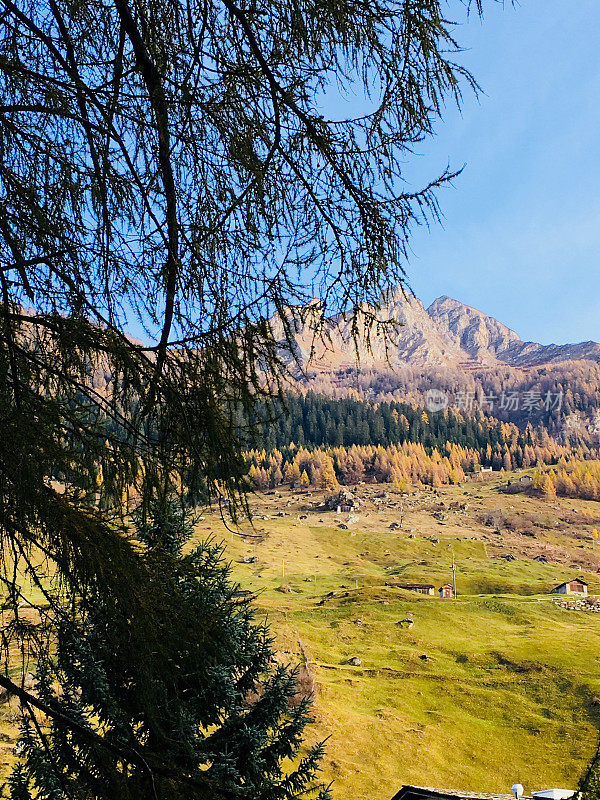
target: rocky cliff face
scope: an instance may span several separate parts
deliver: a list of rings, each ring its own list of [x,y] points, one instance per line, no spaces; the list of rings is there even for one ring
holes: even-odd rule
[[[374,325],[369,334],[365,321],[359,321],[357,336],[359,362],[364,367],[406,364],[417,365],[442,365],[448,361],[457,362],[464,357],[454,340],[430,317],[418,299],[407,300],[401,293],[396,293],[378,315],[379,320],[393,321],[393,325]],[[326,319],[320,336],[316,338],[309,320],[298,326],[296,343],[303,362],[318,369],[335,368],[355,364],[357,356],[351,320],[341,315]]]
[[[515,332],[492,317],[444,295],[434,301],[427,310],[428,314],[441,330],[453,339],[460,348],[472,358],[483,363],[505,363],[514,366],[539,366],[545,363],[556,363],[575,360],[589,360],[600,362],[600,344],[591,341],[576,344],[558,345],[544,345],[533,342],[523,342]]]
[[[387,337],[374,326],[369,339],[363,325],[358,328],[358,360],[362,368],[373,369],[386,366],[470,367],[492,367],[504,364],[516,367],[529,367],[575,360],[589,360],[600,363],[600,344],[593,342],[563,345],[544,345],[533,342],[523,342],[517,333],[492,317],[447,296],[439,297],[426,310],[418,299],[409,299],[397,291],[377,315],[382,320],[393,320],[398,327],[387,328]],[[341,315],[324,320],[321,335],[316,338],[310,313],[302,323],[298,323],[295,340],[297,356],[303,365],[319,371],[326,371],[356,364],[357,359],[350,321]]]
[[[486,315],[479,311],[449,297],[443,296],[434,301],[427,310],[429,317],[434,321],[438,328],[446,333],[461,350],[471,358],[485,362],[502,360],[502,354],[515,345],[522,344],[518,335],[512,330],[495,319]]]

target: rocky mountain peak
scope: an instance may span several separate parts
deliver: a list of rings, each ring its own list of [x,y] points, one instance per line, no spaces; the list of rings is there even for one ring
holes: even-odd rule
[[[502,360],[502,354],[521,341],[518,334],[492,317],[447,296],[443,296],[436,299],[427,310],[428,315],[453,341],[462,350],[472,359],[484,362],[498,359]]]
[[[516,332],[492,317],[449,296],[440,296],[426,310],[420,300],[396,290],[390,293],[377,314],[378,319],[396,322],[396,328],[388,329],[387,339],[376,326],[368,332],[368,327],[353,330],[350,320],[340,313],[321,321],[320,334],[316,337],[310,312],[322,312],[317,300],[301,316],[296,327],[295,356],[305,366],[318,371],[337,371],[360,364],[361,368],[380,370],[406,365],[414,367],[466,367],[470,369],[477,365],[487,368],[501,364],[519,367],[527,367],[574,360],[590,360],[600,363],[600,345],[594,342],[566,345],[544,345],[533,342],[523,342]]]

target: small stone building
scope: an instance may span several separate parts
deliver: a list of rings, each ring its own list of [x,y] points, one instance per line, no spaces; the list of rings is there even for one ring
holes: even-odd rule
[[[588,591],[588,584],[580,578],[576,578],[561,584],[552,589],[552,593],[556,593],[570,595],[586,596]]]
[[[513,794],[496,794],[462,791],[405,785],[395,795],[391,800],[514,800]]]
[[[337,513],[348,513],[354,511],[359,507],[360,503],[359,499],[354,496],[349,490],[341,490],[328,497],[325,504],[327,509],[330,510],[337,511]]]
[[[454,592],[452,584],[445,584],[439,588],[439,594],[441,599],[450,599],[454,597]]]

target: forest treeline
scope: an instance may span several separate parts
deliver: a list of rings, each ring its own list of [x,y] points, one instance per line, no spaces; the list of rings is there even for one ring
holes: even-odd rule
[[[542,424],[552,436],[559,438],[565,432],[565,419],[574,414],[580,415],[579,425],[568,428],[569,439],[578,444],[580,440],[598,442],[600,427],[600,364],[586,359],[541,365],[524,369],[502,365],[469,369],[447,365],[419,367],[397,366],[393,370],[349,368],[328,373],[318,372],[309,373],[307,387],[319,394],[330,396],[349,395],[376,403],[398,400],[422,406],[427,392],[433,389],[442,391],[447,396],[450,406],[472,411],[481,411],[487,416],[513,423],[524,429],[529,423],[534,427]]]
[[[328,449],[316,448],[309,450],[302,446],[270,451],[254,450],[246,454],[249,462],[249,478],[255,488],[262,490],[286,484],[303,488],[313,487],[331,489],[339,484],[352,485],[362,482],[390,482],[403,491],[408,485],[421,483],[439,486],[464,480],[466,472],[473,469],[480,461],[477,451],[450,444],[443,456],[436,448],[430,455],[421,444],[405,443],[386,447],[369,445],[365,446],[339,447]]]
[[[470,416],[454,409],[431,413],[423,408],[396,402],[371,403],[350,398],[333,399],[310,392],[303,395],[288,395],[269,424],[264,424],[261,413],[266,414],[266,408],[258,408],[257,418],[237,420],[247,436],[249,475],[252,485],[262,490],[284,485],[330,488],[338,484],[351,485],[360,481],[393,483],[400,487],[419,483],[437,486],[461,482],[484,466],[506,470],[561,463],[573,458],[582,461],[596,454],[585,442],[576,448],[558,443],[543,427],[519,429],[516,425],[480,415]]]
[[[440,449],[436,448],[429,452],[421,443],[406,442],[387,446],[363,445],[330,448],[297,446],[293,444],[281,450],[252,449],[246,455],[249,467],[248,477],[253,487],[262,490],[285,485],[303,487],[332,488],[338,485],[353,485],[362,481],[392,483],[402,491],[410,485],[424,484],[437,487],[447,484],[457,484],[476,474],[482,464],[482,454],[475,449],[448,442]],[[527,447],[527,460],[534,464],[551,464],[566,460],[573,451],[548,438],[545,444],[535,443]],[[513,468],[510,453],[506,450],[505,470]]]
[[[393,401],[374,403],[349,397],[332,398],[309,391],[303,394],[287,394],[283,402],[274,407],[268,424],[266,407],[259,404],[252,419],[239,414],[237,422],[243,433],[247,449],[282,450],[292,444],[308,448],[319,447],[329,448],[373,445],[387,447],[411,442],[421,444],[429,454],[437,449],[441,454],[449,443],[479,452],[481,464],[497,469],[533,466],[539,461],[550,463],[556,452],[556,443],[544,427],[527,425],[522,429],[513,423],[501,421],[478,412],[470,413],[451,408],[431,413],[424,408],[412,404]],[[595,452],[594,446],[581,442],[576,449],[584,458]]]

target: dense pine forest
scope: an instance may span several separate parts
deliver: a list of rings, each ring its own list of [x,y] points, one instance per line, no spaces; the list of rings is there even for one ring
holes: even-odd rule
[[[432,413],[423,408],[397,402],[371,403],[350,398],[334,399],[309,392],[303,395],[289,394],[272,412],[267,422],[267,407],[260,407],[252,420],[239,415],[238,424],[245,433],[251,483],[259,489],[273,488],[282,484],[329,487],[336,485],[357,483],[361,480],[395,483],[404,486],[414,482],[435,485],[459,482],[482,466],[508,470],[545,464],[550,465],[570,459],[582,460],[598,454],[585,443],[575,447],[552,438],[544,427],[527,426],[522,431],[515,425],[478,414],[470,416],[454,409]]]
[[[466,404],[461,406],[459,399],[460,393],[469,394],[474,400],[471,407],[497,419],[517,424],[522,430],[528,423],[535,427],[542,424],[552,436],[558,437],[564,429],[565,418],[575,413],[581,415],[585,424],[584,429],[570,429],[570,438],[579,438],[598,443],[598,430],[592,430],[600,424],[600,365],[591,361],[581,360],[542,365],[525,369],[498,366],[474,371],[448,366],[416,368],[409,366],[387,370],[361,369],[339,371],[327,374],[314,372],[309,375],[309,388],[320,394],[331,395],[340,391],[353,392],[373,402],[392,402],[398,400],[421,406],[427,392],[432,389],[440,390],[447,394],[451,405],[467,410]],[[525,398],[539,396],[542,402],[527,402]],[[554,401],[549,408],[544,401],[548,396]],[[517,393],[517,403],[509,401]],[[508,402],[502,402],[503,394]]]
[[[304,394],[288,394],[268,415],[265,406],[259,406],[254,417],[249,419],[240,415],[238,423],[244,432],[248,449],[282,450],[292,444],[308,448],[319,447],[384,446],[408,443],[420,443],[429,454],[436,449],[440,451],[449,443],[481,452],[482,463],[499,468],[507,465],[505,455],[508,451],[515,466],[528,466],[537,460],[533,458],[532,447],[546,447],[552,440],[544,427],[527,425],[523,430],[511,423],[500,421],[479,412],[471,414],[452,408],[432,413],[421,407],[396,401],[375,403],[349,398],[334,399],[310,391]],[[584,445],[576,449],[586,455],[591,451]]]

